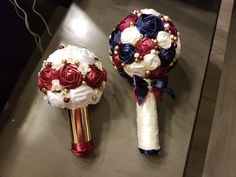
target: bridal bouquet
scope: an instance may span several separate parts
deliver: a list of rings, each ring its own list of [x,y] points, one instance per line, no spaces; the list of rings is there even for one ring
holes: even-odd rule
[[[107,80],[107,76],[106,71],[103,67],[102,64],[94,54],[85,48],[81,48],[74,46],[70,46],[65,47],[61,47],[48,57],[48,59],[44,61],[41,70],[38,75],[38,85],[40,89],[44,94],[46,99],[50,105],[62,108],[68,109],[70,120],[71,129],[72,137],[72,152],[76,155],[86,155],[92,149],[93,145],[90,130],[87,107],[90,104],[94,104],[98,103],[102,95]]]
[[[167,16],[152,9],[142,9],[140,10],[136,10],[132,12],[122,20],[120,21],[112,32],[109,38],[109,53],[113,64],[121,76],[128,80],[133,87],[133,92],[137,106],[137,123],[138,145],[140,152],[150,156],[160,151],[159,138],[158,123],[156,105],[156,99],[161,100],[162,95],[165,93],[175,99],[174,91],[168,87],[168,73],[175,65],[180,54],[181,46],[179,35],[171,19]]]

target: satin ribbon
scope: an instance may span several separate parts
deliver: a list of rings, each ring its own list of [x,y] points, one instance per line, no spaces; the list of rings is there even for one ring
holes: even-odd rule
[[[174,99],[175,99],[175,95],[173,90],[167,86],[168,84],[168,76],[160,76],[159,78],[152,80],[150,85],[152,89],[153,92],[158,99],[161,99],[162,94],[165,93],[172,97]],[[136,75],[134,75],[133,78],[133,84],[134,88],[133,92],[139,105],[140,105],[144,102],[149,90],[148,86],[148,82],[143,79],[140,77]]]
[[[140,105],[144,102],[149,90],[148,86],[148,82],[146,81],[142,78],[136,75],[135,75],[132,77],[131,77],[123,70],[118,70],[119,74],[123,77],[127,79],[132,86],[134,87],[133,92],[134,95],[139,105]],[[158,99],[161,100],[161,98],[163,94],[164,93],[168,94],[171,98],[175,99],[175,95],[174,91],[170,88],[168,86],[168,76],[164,76],[166,75],[158,77],[158,78],[151,81],[151,87],[153,92]]]

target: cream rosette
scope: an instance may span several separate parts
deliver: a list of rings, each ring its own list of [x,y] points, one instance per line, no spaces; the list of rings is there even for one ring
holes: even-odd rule
[[[137,122],[138,146],[141,152],[147,155],[151,155],[160,151],[158,124],[158,116],[156,108],[156,98],[161,101],[161,97],[165,92],[173,98],[174,98],[174,91],[168,87],[168,73],[175,65],[180,54],[181,46],[179,35],[173,23],[169,17],[158,12],[152,9],[142,9],[140,10],[136,10],[132,12],[121,21],[118,24],[109,37],[109,43],[110,49],[109,53],[115,67],[119,72],[120,75],[128,80],[133,87],[133,92],[136,100],[137,108]]]

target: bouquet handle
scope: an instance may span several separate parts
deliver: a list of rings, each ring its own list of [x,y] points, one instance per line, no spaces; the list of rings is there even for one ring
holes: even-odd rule
[[[150,90],[143,104],[141,105],[140,106],[137,102],[136,108],[137,112],[137,127],[138,145],[140,152],[145,154],[146,155],[151,155],[159,152],[160,150],[159,139],[158,120],[158,115],[156,107],[156,100],[155,95]]]
[[[92,140],[91,135],[89,120],[88,111],[87,107],[83,107],[85,108],[68,109],[70,125],[71,135],[71,150],[74,155],[79,156],[83,156],[88,154],[93,148],[93,144]]]

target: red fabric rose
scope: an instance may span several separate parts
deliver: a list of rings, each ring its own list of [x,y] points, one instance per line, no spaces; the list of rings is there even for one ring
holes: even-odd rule
[[[137,18],[137,14],[131,14],[127,16],[121,21],[120,22],[117,26],[117,28],[120,29],[118,30],[122,32],[125,28],[129,27],[131,22],[133,22],[134,23]]]
[[[50,68],[52,67],[46,66],[39,74],[38,80],[38,84],[40,88],[41,89],[46,88],[44,89],[51,90],[52,86],[52,80],[57,79],[58,79],[59,73],[57,70]]]
[[[139,55],[143,57],[145,55],[150,53],[152,49],[155,49],[155,47],[154,43],[151,39],[147,38],[143,38],[139,40],[138,40],[136,44],[136,52],[140,54]]]
[[[59,70],[60,74],[59,79],[61,85],[65,88],[70,89],[74,89],[78,87],[82,84],[82,75],[77,69],[77,65],[71,64],[66,64]]]
[[[163,23],[165,24],[169,24],[168,30],[166,30],[171,32],[171,34],[173,34],[175,36],[177,36],[177,30],[174,25],[172,21],[168,20],[167,20]]]
[[[106,70],[100,71],[102,70],[98,69],[96,65],[89,65],[89,66],[91,70],[91,71],[86,74],[88,75],[86,75],[84,80],[86,81],[87,85],[93,88],[100,88],[102,85],[103,81],[105,81],[106,77],[106,72],[103,72]]]
[[[113,54],[112,57],[113,62],[115,66],[116,66],[118,70],[123,69],[122,64],[122,62],[121,62],[118,54]]]
[[[155,79],[168,73],[169,71],[169,66],[165,66],[167,67],[159,67],[154,70],[153,69],[148,77],[150,79]]]

